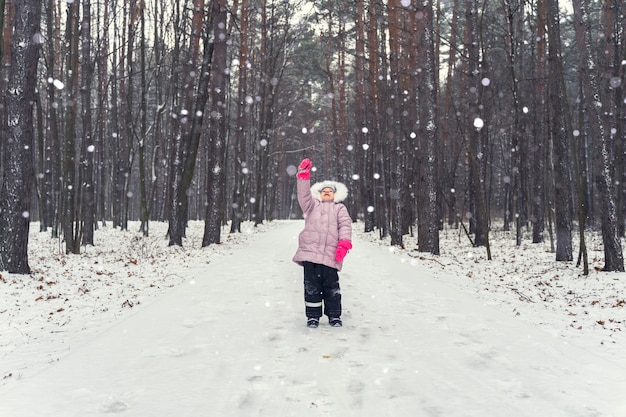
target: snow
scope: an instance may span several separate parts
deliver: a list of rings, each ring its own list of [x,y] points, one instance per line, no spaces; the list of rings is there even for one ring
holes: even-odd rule
[[[490,235],[494,260],[487,262],[484,248],[473,248],[457,229],[442,232],[440,257],[414,251],[414,238],[405,238],[406,250],[392,248],[376,234],[362,234],[362,224],[355,225],[354,245],[340,273],[344,308],[344,328],[331,328],[324,319],[318,329],[305,328],[301,267],[291,262],[302,221],[276,221],[256,228],[245,222],[243,234],[223,235],[224,244],[200,248],[204,224],[192,221],[183,248],[167,247],[164,224],[150,223],[151,237],[104,228],[96,232],[96,245],[79,256],[62,254],[60,242],[38,232],[31,232],[30,261],[33,273],[29,276],[2,273],[0,285],[0,416],[92,416],[118,414],[129,416],[407,416],[483,417],[488,416],[626,416],[626,358],[624,354],[626,314],[626,274],[603,273],[594,268],[587,278],[571,263],[556,263],[546,244],[517,246],[509,233],[495,231]],[[589,239],[590,257],[595,268],[602,266],[600,242]]]

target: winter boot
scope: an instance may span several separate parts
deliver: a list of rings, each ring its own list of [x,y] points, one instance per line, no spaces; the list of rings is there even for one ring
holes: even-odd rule
[[[312,328],[317,328],[319,325],[319,318],[308,318],[307,323],[307,327]]]
[[[335,327],[342,327],[342,322],[340,318],[336,317],[331,317],[333,318],[329,318],[329,322],[330,326]]]

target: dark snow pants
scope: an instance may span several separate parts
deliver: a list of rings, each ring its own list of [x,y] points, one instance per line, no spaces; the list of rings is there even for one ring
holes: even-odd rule
[[[322,304],[324,307],[324,314],[329,317],[340,317],[342,312],[341,301],[341,292],[339,282],[338,270],[324,265],[308,262],[303,262],[304,270],[304,292],[306,316],[309,318],[318,318],[322,316]]]

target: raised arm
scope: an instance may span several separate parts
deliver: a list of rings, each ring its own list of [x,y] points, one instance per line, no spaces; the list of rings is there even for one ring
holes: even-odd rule
[[[310,190],[310,170],[312,167],[312,163],[310,159],[306,158],[301,161],[301,162],[298,168],[297,179],[297,193],[298,201],[303,213],[309,213],[313,208],[315,204],[315,201],[312,196]]]

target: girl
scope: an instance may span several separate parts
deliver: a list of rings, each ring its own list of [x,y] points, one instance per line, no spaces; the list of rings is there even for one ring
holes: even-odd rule
[[[297,194],[299,203],[305,217],[305,226],[299,237],[298,249],[292,260],[304,267],[304,287],[305,309],[308,327],[317,328],[322,312],[328,317],[330,326],[341,327],[341,295],[338,272],[342,267],[343,259],[351,248],[352,220],[345,206],[341,203],[348,195],[347,187],[342,182],[326,181],[310,186],[310,170],[313,163],[307,158],[300,163],[297,178]]]

